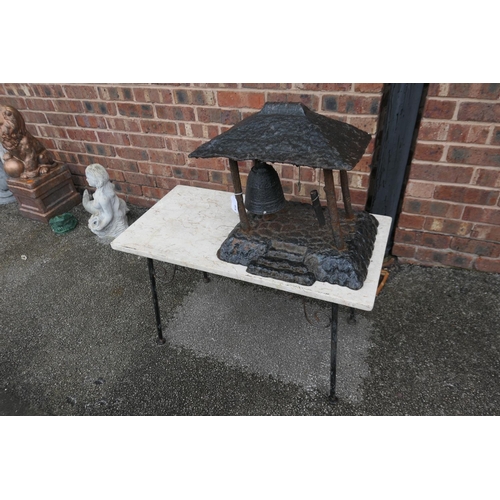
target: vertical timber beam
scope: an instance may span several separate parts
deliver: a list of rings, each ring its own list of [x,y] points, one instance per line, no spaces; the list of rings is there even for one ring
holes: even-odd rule
[[[332,231],[335,245],[339,251],[345,248],[344,240],[342,235],[336,197],[332,169],[323,169],[325,185],[324,188],[327,201],[327,207],[330,215]]]
[[[229,163],[232,180],[234,188],[235,195],[237,203],[238,211],[239,216],[242,230],[246,232],[250,229],[250,225],[245,207],[244,208],[241,180],[237,161],[233,160],[229,158]]]
[[[388,242],[386,248],[386,256],[390,251],[393,245],[396,219],[400,212],[412,157],[420,122],[421,114],[427,92],[428,84],[418,83],[393,83],[385,84],[380,109],[379,120],[371,169],[367,200],[365,208],[369,213],[391,216],[392,222]]]
[[[344,206],[346,218],[347,220],[351,220],[355,217],[352,209],[351,198],[349,188],[347,170],[339,170],[340,177]]]

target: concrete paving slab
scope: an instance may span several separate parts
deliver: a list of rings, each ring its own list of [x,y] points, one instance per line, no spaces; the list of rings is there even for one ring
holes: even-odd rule
[[[185,299],[168,326],[168,336],[174,344],[193,350],[196,354],[209,357],[252,373],[273,377],[286,383],[293,383],[311,391],[318,391],[327,396],[329,392],[330,350],[330,330],[331,306],[317,301],[312,301],[284,292],[247,285],[243,283],[216,276],[208,283],[200,283]],[[338,376],[337,395],[347,401],[359,402],[361,398],[360,388],[363,378],[368,375],[368,367],[365,361],[370,345],[371,326],[369,320],[360,316],[355,325],[347,324],[347,315],[342,314],[339,321]]]
[[[72,209],[80,224],[68,234],[56,235],[48,225],[21,217],[15,204],[0,205],[0,415],[498,415],[500,411],[500,320],[500,275],[453,269],[395,266],[372,312],[358,312],[356,325],[347,324],[348,309],[340,308],[338,389],[341,401],[333,407],[326,398],[329,337],[328,329],[317,329],[308,323],[302,311],[302,298],[214,276],[207,285],[201,272],[180,268],[171,282],[172,266],[159,270],[158,283],[167,344],[158,348],[146,261],[101,245],[87,227],[88,215],[81,205]],[[308,302],[310,318],[318,308],[321,322],[329,311],[328,304]],[[144,212],[143,208],[131,207],[132,222]]]

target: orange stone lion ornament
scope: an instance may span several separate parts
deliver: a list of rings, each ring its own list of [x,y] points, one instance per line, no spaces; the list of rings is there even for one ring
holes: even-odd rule
[[[29,179],[48,173],[57,163],[41,143],[27,130],[24,119],[17,109],[10,106],[0,105],[0,141],[7,152],[3,155],[4,168],[5,172],[8,176],[16,178]]]

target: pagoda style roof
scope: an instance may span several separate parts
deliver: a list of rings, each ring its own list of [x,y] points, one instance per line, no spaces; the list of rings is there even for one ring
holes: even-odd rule
[[[226,157],[236,161],[251,160],[259,160],[263,162],[275,162],[326,169],[351,170],[359,162],[371,139],[371,135],[351,125],[319,114],[300,103],[276,103],[270,102],[265,104],[261,111],[250,116],[235,125],[230,129],[197,148],[188,156],[199,158]]]

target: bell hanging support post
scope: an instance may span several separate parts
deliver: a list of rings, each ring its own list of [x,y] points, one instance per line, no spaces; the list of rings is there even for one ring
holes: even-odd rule
[[[237,203],[238,211],[239,216],[242,230],[246,232],[250,230],[250,225],[246,211],[243,201],[243,195],[241,181],[238,164],[234,159],[228,158],[232,180],[234,188],[235,195]]]
[[[343,199],[346,219],[351,220],[355,217],[352,209],[350,192],[349,187],[347,171],[345,170],[340,170],[340,179]]]
[[[312,190],[310,193],[311,200],[313,208],[315,212],[320,227],[323,227],[325,224],[325,220],[322,208],[319,199],[319,194],[317,190]]]
[[[333,177],[332,169],[323,169],[325,185],[324,188],[326,196],[328,210],[330,215],[332,231],[335,245],[339,251],[344,250],[345,245],[340,226],[340,221],[336,198],[335,191],[335,187]]]

